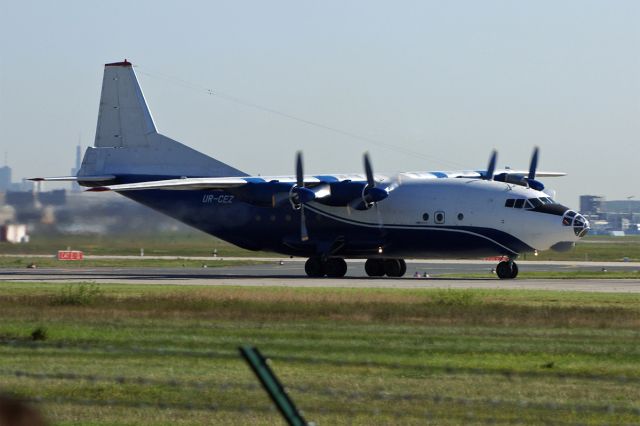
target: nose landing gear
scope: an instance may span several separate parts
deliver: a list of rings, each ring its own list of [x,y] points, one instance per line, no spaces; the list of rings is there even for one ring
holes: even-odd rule
[[[518,273],[518,266],[514,261],[510,260],[508,261],[503,261],[498,264],[496,268],[496,273],[500,279],[513,279],[517,277]]]

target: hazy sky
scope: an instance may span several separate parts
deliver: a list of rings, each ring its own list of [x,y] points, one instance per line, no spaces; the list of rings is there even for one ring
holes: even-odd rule
[[[545,180],[558,191],[558,200],[576,207],[578,194],[598,194],[614,199],[640,195],[640,1],[628,1],[299,1],[160,2],[156,1],[0,1],[0,148],[8,153],[15,180],[25,176],[69,174],[79,137],[85,146],[93,143],[104,62],[132,60],[160,132],[252,174],[292,174],[295,150],[303,149],[307,173],[361,171],[363,151],[371,151],[375,171],[483,169],[493,148],[499,150],[499,165],[526,168],[533,145],[541,146],[541,169],[568,172],[568,177]],[[362,137],[358,138],[317,127],[207,93],[207,87],[225,95]]]

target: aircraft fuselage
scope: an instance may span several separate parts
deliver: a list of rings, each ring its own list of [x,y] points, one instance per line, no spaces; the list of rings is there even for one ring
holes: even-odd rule
[[[194,191],[175,191],[153,190],[122,192],[127,196],[210,234],[242,247],[254,250],[268,250],[292,256],[311,256],[323,254],[354,258],[369,258],[379,256],[449,258],[498,256],[502,255],[514,258],[523,253],[548,249],[560,243],[572,243],[578,240],[581,224],[567,223],[565,215],[569,209],[556,203],[549,203],[536,207],[506,207],[507,200],[549,199],[546,194],[526,187],[481,179],[446,178],[442,179],[421,179],[389,180],[387,185],[395,185],[388,198],[368,209],[358,210],[350,206],[331,206],[315,200],[305,205],[306,221],[310,239],[303,242],[300,237],[300,214],[287,201],[276,205],[261,206],[246,200],[232,190]]]

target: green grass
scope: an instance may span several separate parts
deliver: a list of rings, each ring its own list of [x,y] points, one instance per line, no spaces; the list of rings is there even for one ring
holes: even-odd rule
[[[176,259],[148,259],[143,258],[127,259],[85,259],[81,261],[61,261],[52,256],[48,258],[23,256],[25,257],[4,257],[0,254],[0,268],[28,268],[33,265],[37,268],[66,268],[70,269],[79,268],[143,268],[147,267],[152,268],[187,268],[218,267],[259,264],[263,262],[259,261],[245,260],[233,260],[231,261],[219,259],[202,260]]]
[[[1,283],[0,288],[0,382],[3,390],[26,397],[44,397],[40,407],[55,424],[275,424],[279,418],[248,368],[237,355],[237,346],[252,343],[272,359],[272,366],[308,419],[323,424],[381,424],[567,423],[639,423],[640,390],[640,295],[534,291],[242,288],[136,285],[66,285],[35,283]],[[45,329],[45,340],[33,341],[33,332]],[[16,371],[50,375],[16,376]],[[128,380],[139,376],[148,380],[144,383]],[[95,401],[112,401],[104,407]],[[199,409],[184,410],[188,403]],[[215,411],[203,409],[216,403]]]
[[[58,250],[70,249],[83,251],[85,255],[127,255],[138,256],[142,247],[146,256],[156,255],[181,256],[212,256],[214,249],[219,257],[242,256],[272,256],[267,252],[257,252],[245,250],[198,231],[193,230],[179,233],[170,232],[148,235],[147,234],[130,236],[96,235],[36,234],[31,236],[31,242],[23,244],[0,243],[0,254],[56,254]]]
[[[589,280],[594,279],[640,279],[640,269],[633,271],[546,271],[527,271],[519,272],[518,279],[570,279],[574,280],[583,279]],[[457,273],[434,275],[434,277],[441,278],[458,278],[462,279],[495,278],[496,274],[489,272],[484,273]]]
[[[527,255],[526,260],[538,260],[542,261],[549,260],[605,261],[621,261],[626,258],[630,261],[640,261],[640,236],[611,237],[607,236],[588,236],[577,243],[573,249],[567,252],[562,253],[551,251],[546,251],[540,252],[538,256]]]

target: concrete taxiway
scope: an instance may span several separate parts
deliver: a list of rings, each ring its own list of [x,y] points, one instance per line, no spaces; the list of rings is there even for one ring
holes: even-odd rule
[[[213,267],[217,259],[203,258],[203,268],[75,268],[53,269],[0,269],[0,282],[41,282],[70,283],[81,282],[135,284],[237,286],[319,287],[366,288],[403,288],[407,289],[440,288],[517,289],[640,293],[640,279],[607,279],[605,271],[626,270],[640,270],[640,265],[632,263],[536,262],[519,262],[521,271],[561,271],[584,270],[602,271],[603,279],[576,280],[572,279],[532,279],[498,280],[491,272],[496,262],[478,261],[409,261],[406,277],[399,279],[366,277],[362,261],[350,261],[348,277],[338,279],[310,279],[305,277],[303,261],[285,259],[258,259],[267,262],[262,264],[221,267]],[[442,278],[437,275],[453,273],[487,273],[487,278],[467,279]]]

